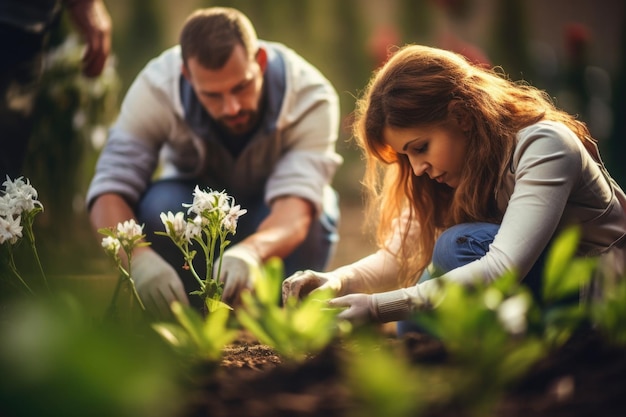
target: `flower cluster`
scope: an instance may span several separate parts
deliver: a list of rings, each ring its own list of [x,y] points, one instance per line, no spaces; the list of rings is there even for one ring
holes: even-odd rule
[[[100,233],[105,235],[101,243],[106,253],[114,259],[121,274],[109,310],[109,314],[113,314],[122,282],[127,281],[130,285],[132,291],[140,307],[144,309],[143,304],[137,292],[132,276],[132,255],[135,248],[150,245],[144,241],[143,226],[136,223],[135,219],[131,219],[118,223],[116,228],[107,228],[99,229]],[[126,269],[123,265],[120,256],[120,248],[125,253],[128,261]]]
[[[12,246],[17,244],[22,237],[26,237],[33,251],[38,265],[45,283],[47,283],[35,246],[35,239],[33,230],[33,226],[35,215],[43,210],[43,206],[39,200],[37,190],[30,183],[28,179],[24,180],[22,176],[13,181],[7,176],[3,184],[4,189],[0,196],[0,245],[5,245],[9,257],[8,264],[13,273],[30,293],[34,293],[30,287],[19,273],[13,255]]]
[[[22,176],[13,181],[7,176],[3,184],[4,188],[4,193],[0,197],[0,244],[7,242],[14,245],[22,236],[24,226],[32,225],[32,219],[38,212],[43,210],[42,204],[37,200],[38,194],[35,188],[31,186],[28,180],[24,181]]]
[[[235,203],[234,198],[223,191],[219,192],[209,189],[203,191],[197,185],[194,190],[192,204],[183,203],[183,207],[188,208],[187,218],[183,212],[171,213],[161,213],[161,219],[165,227],[165,232],[155,232],[160,235],[168,236],[180,250],[184,257],[186,265],[200,285],[200,290],[193,293],[201,296],[209,304],[213,300],[220,300],[222,287],[220,283],[215,281],[213,277],[220,274],[222,254],[230,242],[227,238],[229,234],[235,235],[239,217],[248,212]],[[206,262],[206,276],[201,278],[194,267],[193,262],[197,251],[191,249],[192,244],[198,244],[204,253]],[[215,257],[217,253],[218,259],[218,272],[214,274]]]

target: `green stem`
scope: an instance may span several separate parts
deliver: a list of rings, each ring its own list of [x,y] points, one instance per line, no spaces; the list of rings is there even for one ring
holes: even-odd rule
[[[47,290],[50,290],[49,284],[46,276],[43,269],[41,261],[36,248],[35,241],[35,237],[34,232],[32,226],[32,220],[28,220],[26,226],[26,232],[30,245],[32,251],[36,260],[39,270]]]
[[[142,311],[146,310],[144,305],[136,289],[136,287],[133,279],[132,278],[132,253],[130,250],[128,253],[127,251],[128,263],[128,272],[127,277],[129,281],[133,294],[140,307]]]
[[[114,313],[116,309],[117,301],[118,296],[121,288],[121,284],[124,278],[124,274],[122,273],[121,273],[117,281],[117,282],[111,302],[108,307],[106,312],[105,317],[110,318],[112,318]],[[120,269],[123,270],[123,267],[122,269],[120,265]]]
[[[28,291],[32,295],[36,295],[33,291],[23,278],[19,273],[15,264],[13,253],[9,247],[9,265],[11,269],[14,274]]]

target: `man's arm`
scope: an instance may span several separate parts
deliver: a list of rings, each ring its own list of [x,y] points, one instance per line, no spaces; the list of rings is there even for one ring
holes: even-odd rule
[[[116,227],[118,223],[132,219],[136,220],[134,212],[128,203],[120,195],[112,193],[108,193],[99,196],[94,200],[89,213],[92,226],[96,232],[102,228]],[[119,253],[124,263],[127,267],[127,261],[124,253]],[[143,250],[148,249],[145,247],[141,247],[136,249],[134,253],[138,253]]]
[[[262,221],[256,232],[243,240],[240,244],[248,245],[253,248],[263,262],[274,256],[284,258],[293,252],[305,239],[313,219],[314,209],[312,203],[299,197],[291,196],[276,198],[272,203],[270,213],[267,218]]]

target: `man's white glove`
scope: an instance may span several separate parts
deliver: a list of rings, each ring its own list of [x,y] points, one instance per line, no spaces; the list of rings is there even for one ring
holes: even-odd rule
[[[347,308],[336,316],[341,320],[346,320],[356,324],[361,324],[378,321],[378,313],[374,295],[358,293],[360,294],[350,294],[332,299],[327,302],[328,306],[332,308]]]
[[[288,298],[293,297],[297,299],[302,299],[314,290],[319,291],[330,289],[337,293],[341,288],[341,281],[335,274],[327,272],[318,272],[310,270],[296,272],[285,280],[282,285],[282,295],[283,303],[286,303]]]
[[[139,252],[133,255],[131,268],[132,276],[138,293],[147,311],[159,318],[169,318],[172,316],[170,305],[173,301],[178,301],[184,304],[190,304],[182,282],[175,269],[153,250],[148,249]]]
[[[224,287],[222,295],[222,301],[231,306],[237,305],[242,289],[253,289],[253,278],[261,268],[261,260],[257,253],[250,247],[243,244],[239,244],[233,246],[225,251],[222,256],[221,272],[219,278],[220,282],[224,282]],[[215,274],[218,273],[219,260],[214,267]]]

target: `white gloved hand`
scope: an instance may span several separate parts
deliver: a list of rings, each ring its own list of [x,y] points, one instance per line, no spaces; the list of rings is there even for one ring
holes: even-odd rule
[[[313,291],[320,291],[330,289],[336,293],[340,291],[341,287],[341,279],[331,272],[318,272],[310,270],[296,272],[285,280],[282,285],[282,294],[283,304],[287,303],[287,298],[294,297],[297,299],[301,299],[305,297]]]
[[[147,311],[159,318],[168,318],[172,317],[170,306],[173,301],[178,301],[184,304],[190,304],[182,282],[175,269],[153,250],[149,249],[138,252],[132,258],[131,272],[137,291]]]
[[[222,256],[221,272],[219,277],[219,281],[224,283],[224,287],[222,295],[222,301],[232,306],[238,303],[240,292],[245,289],[252,289],[253,285],[253,278],[261,268],[261,260],[257,253],[250,247],[243,244],[239,244],[233,246],[225,251]],[[217,274],[219,265],[216,261],[214,268],[215,274]]]
[[[378,314],[374,296],[369,294],[349,294],[344,296],[332,299],[327,302],[328,306],[332,308],[345,308],[345,310],[338,314],[337,318],[341,320],[346,320],[356,324],[362,324],[370,322],[378,321]]]

